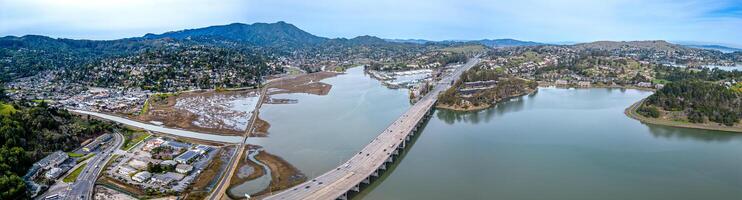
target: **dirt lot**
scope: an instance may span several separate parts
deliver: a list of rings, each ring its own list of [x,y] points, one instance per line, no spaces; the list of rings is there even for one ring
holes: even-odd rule
[[[333,77],[339,74],[334,72],[317,72],[315,73],[289,76],[273,80],[268,85],[269,89],[268,91],[269,95],[275,94],[288,93],[303,93],[319,95],[324,95],[328,94],[332,86],[332,85],[325,83],[319,81],[328,78]]]
[[[133,197],[124,193],[103,186],[97,185],[99,186],[95,186],[95,190],[94,199],[97,200],[135,200],[137,199]]]
[[[224,91],[202,91],[190,92],[164,96],[164,95],[150,97],[149,102],[149,109],[135,119],[147,122],[153,121],[160,122],[169,127],[174,127],[189,130],[207,132],[226,135],[242,135],[247,125],[247,121],[254,106],[252,101],[258,101],[255,97],[255,90],[249,89],[244,90]]]

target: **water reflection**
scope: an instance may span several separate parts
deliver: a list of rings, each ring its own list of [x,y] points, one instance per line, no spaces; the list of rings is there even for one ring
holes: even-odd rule
[[[650,132],[655,138],[678,139],[687,139],[703,141],[708,142],[725,142],[729,141],[733,139],[742,139],[742,134],[729,132],[715,131],[692,129],[678,128],[658,125],[646,124]]]
[[[520,111],[524,109],[527,101],[532,98],[536,94],[532,94],[525,97],[518,97],[496,104],[494,108],[491,108],[478,111],[462,111],[440,110],[436,112],[436,117],[441,120],[450,125],[456,122],[461,122],[466,123],[477,124],[481,122],[487,122],[491,121],[495,117],[500,117],[508,113],[516,112]]]

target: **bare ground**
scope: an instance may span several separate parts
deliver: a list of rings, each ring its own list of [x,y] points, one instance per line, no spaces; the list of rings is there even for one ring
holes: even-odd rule
[[[188,130],[214,133],[224,135],[243,135],[245,130],[238,130],[227,128],[213,128],[194,125],[194,121],[198,120],[198,115],[185,110],[176,108],[175,106],[178,100],[181,99],[191,97],[201,97],[210,98],[216,95],[234,95],[245,96],[256,91],[252,89],[245,89],[241,90],[217,91],[201,91],[182,93],[177,95],[169,96],[163,99],[155,96],[150,98],[149,107],[148,112],[134,118],[137,120],[146,122],[153,121],[162,122],[165,126],[178,128]],[[214,127],[223,127],[227,124],[213,124]],[[197,105],[200,106],[210,106],[208,105]]]
[[[276,156],[265,151],[262,151],[254,157],[265,164],[271,169],[272,173],[272,179],[269,188],[254,195],[261,198],[271,194],[272,192],[279,191],[292,187],[306,181],[307,177],[296,168],[292,165],[280,157]]]
[[[317,73],[304,74],[289,76],[273,80],[268,85],[269,90],[269,95],[275,94],[288,93],[303,93],[319,95],[324,95],[328,94],[331,89],[332,85],[326,83],[320,82],[321,80],[332,77],[338,75],[338,73],[332,72],[315,72]]]

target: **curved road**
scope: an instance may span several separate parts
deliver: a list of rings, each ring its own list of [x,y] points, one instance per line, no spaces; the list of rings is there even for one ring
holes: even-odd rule
[[[119,149],[123,145],[124,137],[119,133],[115,133],[111,141],[113,141],[113,145],[109,145],[108,148],[99,151],[98,154],[88,159],[87,164],[76,180],[69,188],[64,196],[67,199],[72,200],[83,199],[81,200],[92,199],[95,182],[107,163],[111,158],[115,151]]]

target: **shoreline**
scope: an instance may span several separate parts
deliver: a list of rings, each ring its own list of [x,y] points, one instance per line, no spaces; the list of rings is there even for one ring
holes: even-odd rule
[[[523,94],[516,95],[509,97],[503,98],[493,104],[489,104],[477,106],[473,106],[465,108],[462,107],[457,105],[445,105],[437,103],[436,102],[435,108],[438,109],[438,108],[443,109],[462,112],[474,112],[483,110],[491,108],[498,104],[498,103],[506,101],[511,99],[528,95],[534,94],[538,92],[538,88],[537,88]]]
[[[724,126],[709,124],[697,124],[686,122],[671,121],[659,119],[656,119],[645,117],[636,112],[640,105],[644,103],[645,99],[643,99],[631,105],[624,110],[624,114],[628,117],[640,121],[641,123],[673,127],[682,128],[687,128],[705,130],[722,131],[732,133],[742,133],[742,127],[732,127]]]

